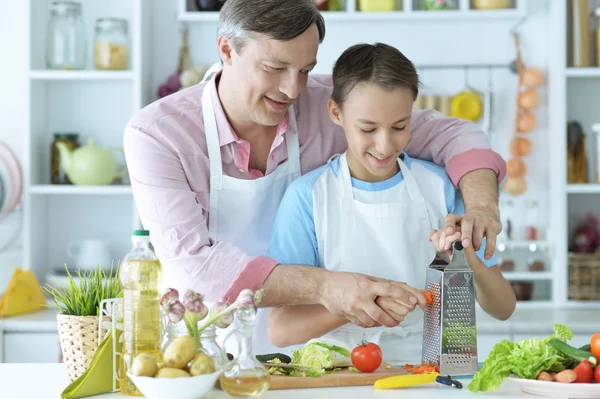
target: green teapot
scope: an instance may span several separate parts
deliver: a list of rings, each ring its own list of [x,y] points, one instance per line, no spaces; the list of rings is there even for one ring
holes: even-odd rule
[[[78,185],[110,185],[115,179],[123,177],[127,172],[127,167],[117,172],[117,161],[111,152],[116,151],[123,153],[123,149],[118,147],[112,147],[105,149],[97,146],[94,139],[89,139],[86,145],[80,147],[72,150],[63,142],[57,142],[56,145],[60,154],[60,165],[73,184]]]

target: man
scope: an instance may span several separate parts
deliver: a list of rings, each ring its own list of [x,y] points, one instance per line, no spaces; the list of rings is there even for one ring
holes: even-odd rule
[[[316,62],[317,49],[325,34],[323,19],[310,0],[228,0],[221,11],[217,44],[223,67],[211,80],[171,95],[146,107],[134,116],[125,130],[125,151],[138,210],[143,224],[151,233],[152,241],[163,264],[164,286],[182,290],[193,288],[205,294],[209,302],[234,300],[243,288],[264,289],[261,306],[321,304],[332,313],[364,327],[383,325],[391,327],[399,323],[392,316],[396,307],[424,306],[425,300],[421,293],[401,282],[388,281],[356,273],[331,272],[315,267],[278,264],[264,255],[275,214],[285,189],[293,179],[322,165],[333,155],[346,150],[344,131],[330,121],[327,106],[331,93],[331,77],[308,77]],[[491,257],[500,228],[497,200],[497,180],[504,178],[505,164],[501,157],[489,149],[486,136],[471,123],[443,117],[438,112],[414,110],[412,114],[412,138],[405,150],[409,155],[444,163],[451,178],[462,190],[467,212],[461,222],[463,243],[478,249],[484,235],[487,239],[486,257]],[[254,349],[259,353],[274,348],[266,341],[266,321],[262,318]],[[448,229],[456,228],[452,220]]]

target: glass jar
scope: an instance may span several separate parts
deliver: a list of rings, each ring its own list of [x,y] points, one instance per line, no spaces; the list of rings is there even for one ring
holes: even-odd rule
[[[525,239],[527,240],[534,241],[539,239],[538,231],[539,227],[538,202],[534,200],[530,200],[525,203],[526,208],[525,223],[526,221],[525,230]]]
[[[217,338],[216,327],[212,325],[201,332],[198,344],[198,350],[204,352],[212,358],[214,362],[216,371],[224,368],[226,361],[226,356],[224,352],[218,344],[216,340]],[[177,323],[168,323],[165,329],[166,337],[161,347],[161,352],[163,353],[170,343],[179,336],[184,336],[189,334],[184,321]]]
[[[60,154],[56,145],[59,141],[65,143],[71,151],[80,146],[79,139],[79,135],[75,133],[54,133],[54,139],[51,145],[51,184],[72,184],[68,177],[65,173],[60,163]]]
[[[62,2],[53,2],[50,7],[51,11],[51,16],[47,26],[46,45],[46,64],[48,69],[63,70],[76,70],[85,68],[86,60],[86,35],[84,23],[82,17],[81,7],[80,3],[60,1]]]
[[[420,5],[422,10],[432,10],[436,11],[441,10],[453,10],[457,9],[457,4],[456,0],[421,0]]]
[[[101,18],[96,21],[95,28],[95,39],[94,60],[95,68],[99,70],[126,70],[129,66],[129,48],[128,21],[116,18]]]

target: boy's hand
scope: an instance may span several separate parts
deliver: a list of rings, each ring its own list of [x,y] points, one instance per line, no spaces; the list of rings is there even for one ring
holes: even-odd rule
[[[429,241],[433,243],[434,249],[438,252],[442,252],[452,254],[452,243],[461,239],[460,222],[460,215],[449,214],[446,218],[445,227],[438,230],[432,230],[429,237]],[[450,229],[448,225],[458,225],[459,229]]]

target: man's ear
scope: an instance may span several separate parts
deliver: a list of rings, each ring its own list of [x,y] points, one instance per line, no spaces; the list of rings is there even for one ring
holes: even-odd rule
[[[232,54],[234,51],[231,39],[230,39],[222,35],[218,37],[217,46],[220,57],[224,64],[231,65],[232,59]]]
[[[330,117],[334,123],[340,126],[342,126],[342,117],[341,108],[334,100],[330,98],[328,102],[328,109]]]

